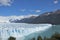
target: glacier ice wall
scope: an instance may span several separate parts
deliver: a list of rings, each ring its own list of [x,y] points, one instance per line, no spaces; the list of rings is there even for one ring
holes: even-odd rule
[[[46,30],[52,26],[51,24],[31,24],[19,23],[3,23],[1,24],[0,22],[0,36],[2,39],[3,40],[7,40],[8,37],[12,36],[18,38],[19,38],[23,37],[23,39],[25,35],[26,36],[35,32],[41,31],[45,31]],[[21,38],[21,40],[22,40],[22,39]]]

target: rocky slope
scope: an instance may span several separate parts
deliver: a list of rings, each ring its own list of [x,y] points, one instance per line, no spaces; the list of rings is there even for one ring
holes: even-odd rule
[[[33,20],[32,23],[47,23],[56,24],[60,24],[60,10],[59,10],[52,12],[48,12],[40,15]]]

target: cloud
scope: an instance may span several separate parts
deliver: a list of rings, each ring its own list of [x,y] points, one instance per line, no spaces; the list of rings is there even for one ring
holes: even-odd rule
[[[0,6],[11,6],[11,5],[13,2],[13,0],[0,0]]]
[[[40,10],[36,9],[38,10],[29,10],[30,12],[34,12],[38,13],[42,11]]]
[[[22,9],[19,11],[24,12],[26,11],[26,9]]]
[[[38,13],[42,11],[38,9],[36,10],[32,10],[28,9],[30,10],[25,9],[21,9],[20,12],[34,12]]]
[[[54,3],[55,4],[59,3],[58,2],[58,0],[55,0]]]
[[[37,13],[42,11],[40,10],[35,10],[36,13],[37,11]]]

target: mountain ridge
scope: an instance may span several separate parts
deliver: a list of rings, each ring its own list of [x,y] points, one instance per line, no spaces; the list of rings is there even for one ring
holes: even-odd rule
[[[60,24],[60,9],[55,11],[50,12],[46,12],[42,14],[41,14],[38,16],[37,17],[33,16],[29,17],[30,18],[25,18],[20,20],[16,20],[13,22],[18,23],[24,23],[37,24],[45,23],[54,24]]]

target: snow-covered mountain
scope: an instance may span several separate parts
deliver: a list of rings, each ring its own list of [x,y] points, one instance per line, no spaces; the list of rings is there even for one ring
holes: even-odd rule
[[[13,21],[17,19],[20,20],[26,18],[28,18],[32,16],[39,16],[37,15],[22,15],[24,16],[20,15],[22,16],[0,16],[0,23],[10,23],[9,19],[10,20],[12,20]]]

